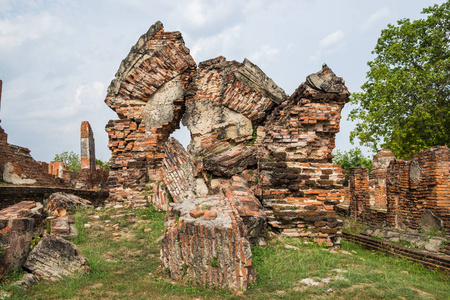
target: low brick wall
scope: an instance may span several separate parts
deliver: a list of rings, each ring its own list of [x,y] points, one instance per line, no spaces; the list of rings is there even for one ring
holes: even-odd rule
[[[374,250],[381,251],[395,256],[402,257],[415,262],[423,264],[426,268],[431,269],[437,269],[446,273],[450,275],[450,256],[428,252],[428,251],[407,248],[399,245],[392,244],[388,242],[377,240],[361,235],[356,235],[343,232],[343,238],[349,241],[361,244],[364,248]]]
[[[22,201],[33,201],[42,203],[44,199],[48,198],[52,193],[58,192],[62,192],[72,194],[91,201],[95,205],[99,205],[103,204],[105,200],[109,195],[109,191],[80,190],[64,188],[52,187],[34,187],[12,186],[6,186],[4,187],[0,187],[0,209],[3,209]]]

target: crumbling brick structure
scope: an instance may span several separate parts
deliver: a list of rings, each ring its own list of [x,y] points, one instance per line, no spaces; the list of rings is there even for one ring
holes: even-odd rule
[[[80,140],[81,144],[81,153],[80,157],[81,161],[81,169],[87,169],[91,171],[96,171],[95,152],[95,142],[92,129],[88,121],[83,121],[81,125],[81,136]]]
[[[387,197],[386,190],[386,179],[389,163],[393,160],[395,160],[395,156],[393,155],[392,151],[387,149],[383,149],[376,154],[373,158],[373,166],[371,171],[369,175],[369,183],[370,187],[369,192],[370,194],[371,204],[376,207],[385,208],[387,203],[386,202]]]
[[[339,245],[342,225],[333,208],[343,195],[344,175],[340,167],[331,163],[335,135],[339,130],[340,112],[350,95],[342,80],[325,65],[318,73],[310,75],[290,97],[256,66],[246,59],[241,63],[219,57],[199,63],[197,68],[179,32],[165,32],[161,23],[157,22],[139,40],[122,63],[108,91],[105,101],[118,115],[121,120],[110,121],[106,127],[112,152],[110,175],[108,179],[112,201],[127,203],[136,207],[151,201],[157,208],[169,210],[166,232],[162,244],[161,260],[173,278],[191,277],[194,282],[244,290],[255,278],[249,244],[263,244],[267,222],[284,235],[301,237],[334,246]],[[180,120],[191,132],[191,141],[187,153],[174,138],[167,141],[169,136],[180,124]]]
[[[450,189],[450,149],[446,146],[437,146],[422,151],[408,160],[391,160],[387,169],[385,178],[386,186],[386,200],[387,210],[369,209],[367,191],[369,187],[366,174],[362,174],[364,168],[358,169],[361,171],[351,173],[351,181],[355,182],[356,189],[350,188],[351,194],[350,215],[356,215],[366,222],[378,225],[385,225],[397,228],[407,228],[415,230],[421,229],[426,231],[431,230],[438,231],[444,229],[447,235],[450,233],[450,199],[449,195]]]
[[[412,157],[409,161],[401,160],[392,161],[389,166],[387,178],[387,194],[388,216],[387,222],[392,226],[399,227],[404,226],[413,229],[419,229],[423,216],[430,210],[442,223],[441,227],[446,229],[447,234],[450,234],[450,154],[450,149],[446,146],[437,146],[422,151]]]
[[[355,219],[363,219],[365,216],[365,214],[368,214],[371,206],[370,203],[369,185],[368,178],[368,173],[366,167],[360,167],[358,168],[350,168],[349,182],[350,198],[350,203],[349,201],[350,209],[350,216]]]
[[[267,125],[262,145],[259,149],[260,186],[262,203],[268,210],[269,223],[273,226],[281,229],[283,234],[289,236],[311,237],[319,244],[326,243],[331,246],[339,243],[341,233],[340,229],[341,225],[335,214],[334,207],[339,201],[343,195],[343,187],[344,177],[340,166],[331,164],[332,157],[331,153],[335,145],[335,135],[339,130],[340,111],[348,100],[349,93],[341,78],[336,77],[328,67],[324,66],[320,72],[308,76],[306,83],[302,84],[289,99],[276,108]]]
[[[129,54],[122,62],[115,78],[108,89],[105,101],[119,116],[120,120],[110,121],[106,127],[109,137],[109,147],[112,153],[108,183],[111,194],[116,201],[124,201],[132,199],[144,199],[140,195],[148,180],[159,180],[158,175],[152,171],[160,167],[164,157],[163,146],[168,137],[178,126],[184,110],[184,100],[185,90],[196,65],[189,53],[179,32],[164,32],[162,23],[157,22],[146,34],[142,35],[138,42],[131,50]]]

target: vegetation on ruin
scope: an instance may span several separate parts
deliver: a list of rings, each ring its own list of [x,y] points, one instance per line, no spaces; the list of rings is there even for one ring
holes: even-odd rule
[[[81,161],[79,155],[71,151],[70,152],[66,151],[60,154],[56,154],[53,160],[56,161],[60,161],[64,163],[69,171],[75,172],[79,172],[81,169]]]
[[[361,149],[357,147],[354,148],[347,151],[336,150],[333,154],[334,156],[333,163],[340,165],[344,169],[346,174],[345,179],[344,186],[348,186],[349,176],[350,172],[350,168],[355,167],[363,167],[367,168],[370,174],[373,164],[372,159],[365,157],[362,153]]]
[[[81,169],[81,163],[80,156],[72,151],[68,152],[69,151],[65,151],[60,154],[56,154],[53,160],[56,161],[60,161],[64,163],[69,171],[75,172],[79,172]],[[109,171],[109,162],[107,161],[103,161],[99,159],[95,159],[97,165]]]
[[[381,148],[389,148],[397,158],[406,158],[422,150],[433,146],[450,144],[450,0],[439,6],[435,5],[423,10],[426,18],[413,21],[403,19],[383,30],[373,52],[376,56],[373,61],[368,62],[370,69],[367,74],[367,82],[362,85],[362,92],[353,94],[351,103],[357,106],[349,115],[349,119],[359,122],[351,133],[351,141],[358,137],[361,144],[371,147],[375,153]]]
[[[284,238],[273,235],[266,246],[253,246],[253,264],[257,270],[257,282],[244,293],[191,285],[174,281],[169,278],[167,272],[160,267],[160,244],[159,239],[163,233],[165,212],[157,212],[154,208],[150,207],[146,209],[131,211],[124,209],[79,210],[76,214],[76,225],[79,235],[74,241],[83,255],[88,259],[91,269],[90,273],[67,279],[55,283],[43,282],[25,291],[8,283],[20,278],[20,271],[9,274],[6,281],[0,288],[10,295],[10,299],[151,299],[246,299],[312,299],[318,298],[337,299],[393,299],[397,298],[416,299],[445,299],[450,294],[449,277],[436,271],[430,271],[421,266],[402,259],[397,259],[378,252],[368,251],[355,244],[343,240],[341,249],[335,250],[317,246],[312,243],[306,245],[298,238]],[[301,282],[305,279],[313,280],[319,284],[309,286]],[[86,223],[92,224],[90,228],[84,228]],[[113,218],[123,213],[125,217]],[[118,237],[113,237],[112,233],[118,233]],[[118,225],[119,229],[115,230],[113,225]]]

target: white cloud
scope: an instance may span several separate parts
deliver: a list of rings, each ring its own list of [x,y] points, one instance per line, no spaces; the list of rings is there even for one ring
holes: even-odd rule
[[[10,49],[19,46],[25,42],[39,39],[40,38],[45,35],[63,30],[62,22],[57,18],[45,12],[37,15],[18,15],[13,18],[0,20],[0,48]]]
[[[391,11],[386,7],[385,7],[378,10],[369,17],[366,21],[361,27],[361,31],[363,32],[367,32],[368,31],[372,28],[377,27],[376,25],[379,23],[383,23],[383,27],[388,19],[389,20],[392,15]]]
[[[322,48],[329,48],[337,44],[342,41],[345,35],[344,34],[341,30],[338,30],[330,34],[324,38],[319,42],[319,46]]]
[[[311,55],[310,55],[308,59],[309,63],[315,64],[320,63],[324,55],[328,55],[340,51],[344,47],[345,43],[345,35],[340,29],[328,35],[319,41],[318,46],[319,49]]]
[[[260,60],[264,60],[271,59],[275,57],[280,53],[279,49],[274,48],[268,45],[263,45],[260,50],[257,51],[253,53],[249,56],[249,60],[250,60],[255,63],[259,62]]]
[[[193,46],[191,46],[191,54],[197,62],[199,62],[205,59],[197,59],[198,56],[202,57],[212,58],[216,57],[226,52],[222,49],[229,47],[234,47],[241,38],[241,26],[237,25],[231,28],[227,28],[220,33],[206,38],[201,38],[197,40]]]
[[[235,1],[214,1],[194,0],[180,6],[180,16],[188,22],[194,27],[201,27],[211,23],[216,23],[216,22],[224,20],[233,13],[233,8],[236,4]]]

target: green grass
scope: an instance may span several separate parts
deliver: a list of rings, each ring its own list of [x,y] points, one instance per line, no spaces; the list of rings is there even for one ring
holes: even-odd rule
[[[213,289],[172,281],[160,266],[160,244],[157,240],[164,232],[164,212],[157,212],[154,208],[150,207],[146,209],[135,211],[136,217],[126,217],[110,220],[110,216],[128,210],[81,210],[76,213],[76,226],[80,236],[75,240],[79,250],[88,260],[91,270],[90,274],[83,274],[54,283],[42,282],[26,291],[9,284],[21,276],[20,271],[10,275],[0,288],[11,295],[10,299],[217,299],[353,299],[447,299],[450,292],[449,277],[435,271],[429,271],[421,266],[402,259],[393,258],[382,253],[367,251],[355,244],[343,241],[340,251],[336,251],[310,244],[305,246],[299,239],[289,238],[276,238],[268,242],[266,247],[257,246],[252,248],[253,264],[257,271],[257,281],[244,294],[222,289]],[[332,282],[318,286],[307,286],[299,282],[306,278],[311,278],[317,281],[330,278]],[[285,245],[293,245],[301,250],[285,248]],[[120,232],[121,237],[113,237],[112,232]],[[120,229],[116,231],[112,228],[114,224],[119,224]],[[91,228],[83,228],[86,222],[91,223]],[[92,214],[100,215],[100,219],[93,219]],[[336,269],[345,270],[341,273],[337,273]],[[336,280],[337,275],[342,276]]]

